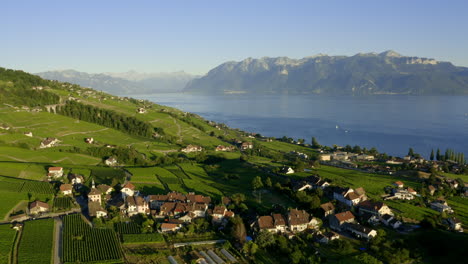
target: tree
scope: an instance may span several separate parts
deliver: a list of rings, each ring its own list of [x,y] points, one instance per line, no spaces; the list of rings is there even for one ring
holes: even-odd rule
[[[413,157],[414,156],[414,152],[413,148],[410,147],[408,152],[408,156]]]
[[[313,210],[314,209],[319,207],[321,202],[320,199],[317,195],[313,195],[313,197],[312,195],[310,200],[309,204],[310,202],[310,206]]]
[[[256,253],[258,249],[258,245],[251,241],[250,241],[243,246],[243,250],[247,255],[252,256]]]
[[[315,149],[321,148],[321,145],[320,145],[315,137],[312,137],[312,148],[317,148]]]
[[[144,233],[151,233],[155,230],[153,230],[154,221],[152,219],[148,219],[144,221],[141,226],[141,232]]]
[[[359,153],[357,154],[361,153],[361,149],[360,146],[356,145],[353,147],[353,151],[351,152],[355,153]]]
[[[264,230],[262,230],[258,235],[255,240],[256,244],[261,248],[264,248],[269,246],[275,244],[275,240],[273,235],[271,232]]]
[[[245,242],[246,236],[246,229],[242,219],[237,215],[231,219],[233,226],[232,224],[231,234],[234,239],[238,242],[243,244]]]
[[[433,161],[434,159],[434,151],[432,148],[430,156],[430,160]]]
[[[441,157],[440,150],[438,147],[436,155],[436,160],[439,161],[441,160]]]
[[[270,177],[267,177],[264,184],[266,187],[271,188],[272,186],[272,182]]]
[[[245,201],[246,199],[245,195],[241,193],[236,193],[231,196],[231,199],[235,205],[238,205]]]
[[[259,189],[263,187],[263,184],[261,179],[260,176],[257,176],[253,179],[252,184],[252,188],[255,190]]]

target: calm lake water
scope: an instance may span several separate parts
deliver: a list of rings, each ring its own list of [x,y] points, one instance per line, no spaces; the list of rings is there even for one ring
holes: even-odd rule
[[[296,139],[303,138],[310,143],[312,135],[316,137],[321,144],[330,145],[336,144],[343,146],[347,144],[368,147],[376,147],[379,151],[401,156],[406,155],[409,147],[413,147],[416,152],[428,157],[432,148],[444,150],[448,148],[468,154],[468,96],[455,97],[447,96],[382,96],[360,97],[336,97],[305,95],[202,95],[177,94],[164,94],[142,95],[136,97],[198,114],[209,120],[224,123],[231,127],[262,134],[266,136],[281,137],[285,135]]]

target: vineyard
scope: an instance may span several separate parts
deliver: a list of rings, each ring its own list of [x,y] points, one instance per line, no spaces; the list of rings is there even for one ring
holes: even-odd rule
[[[137,234],[141,233],[141,231],[137,224],[133,222],[123,223],[125,222],[121,222],[119,223],[115,223],[114,226],[115,231],[120,234]]]
[[[0,225],[0,264],[5,264],[9,263],[10,252],[11,252],[14,241],[16,235],[16,231],[11,228],[9,224],[3,224],[5,225]]]
[[[54,237],[53,239],[54,227],[54,223],[53,219],[48,219],[44,220],[38,220],[30,221],[26,222],[23,229],[21,238],[18,249],[18,263],[21,264],[40,264],[42,263],[47,264],[51,263],[52,257],[52,252]]]
[[[56,197],[54,200],[53,204],[54,210],[71,210],[69,209],[73,206],[71,197]]]
[[[38,194],[53,194],[54,192],[51,185],[49,183],[45,182],[26,180],[4,177],[0,177],[0,190],[3,190],[13,192],[35,193]]]
[[[119,242],[116,233],[110,229],[99,229],[90,227],[81,217],[79,214],[64,216],[63,243],[63,263],[100,262],[105,262],[112,261],[113,263],[117,262],[121,262],[122,254]]]

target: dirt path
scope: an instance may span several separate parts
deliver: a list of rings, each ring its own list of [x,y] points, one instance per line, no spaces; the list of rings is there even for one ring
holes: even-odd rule
[[[56,217],[54,218],[55,222],[55,226],[54,236],[55,234],[54,243],[54,264],[61,264],[62,250],[62,228],[63,224],[62,221],[60,217]]]
[[[57,136],[65,136],[77,134],[87,134],[96,132],[100,132],[108,130],[110,128],[103,128],[103,129],[92,131],[76,132],[65,133],[61,134],[63,133],[58,133]]]
[[[23,162],[29,162],[29,161],[17,158],[12,156],[1,154],[0,155],[1,156],[12,159],[13,160]]]
[[[180,125],[176,120],[176,119],[171,116],[169,116],[173,121],[177,128],[177,130],[176,134],[179,139],[178,138],[178,142],[182,142],[182,138],[181,133],[182,130]]]

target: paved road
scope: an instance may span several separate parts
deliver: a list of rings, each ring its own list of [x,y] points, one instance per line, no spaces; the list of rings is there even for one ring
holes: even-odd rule
[[[54,218],[55,222],[55,235],[54,242],[55,240],[54,251],[54,264],[61,264],[62,250],[62,228],[63,224],[61,218],[57,217]]]

